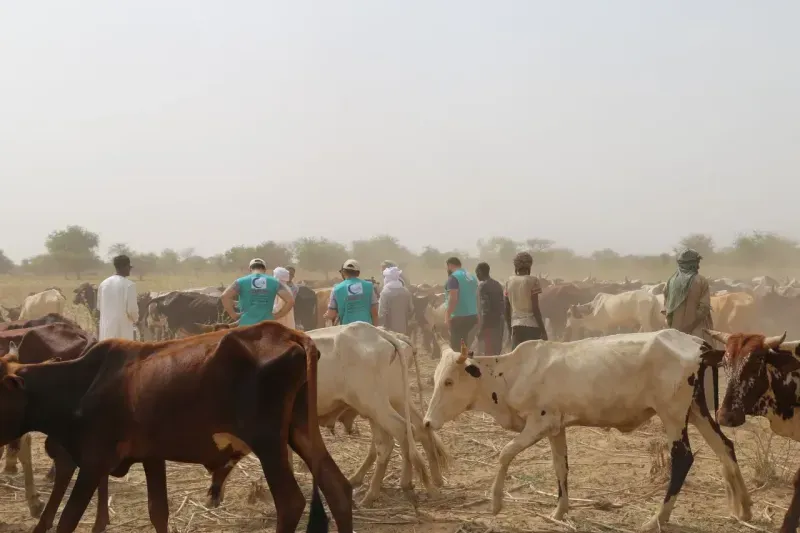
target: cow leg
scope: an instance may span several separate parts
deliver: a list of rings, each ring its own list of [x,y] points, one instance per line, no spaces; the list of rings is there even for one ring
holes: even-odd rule
[[[161,460],[151,460],[143,462],[146,479],[149,517],[157,533],[169,533],[168,524],[169,515],[168,502],[166,487],[166,480],[165,461]]]
[[[362,465],[357,472],[352,475],[348,480],[352,486],[358,486],[362,484],[366,474],[375,461],[377,456],[377,451],[375,441],[375,430],[372,422],[370,422],[371,432],[373,436],[368,453]]]
[[[499,458],[499,467],[492,488],[492,514],[498,514],[502,508],[505,478],[511,461],[521,452],[538,442],[555,428],[560,428],[559,419],[552,411],[542,411],[542,415],[531,415],[527,418],[525,426],[518,435],[502,448]]]
[[[295,479],[289,464],[286,443],[282,442],[280,435],[266,435],[262,434],[256,439],[251,448],[259,460],[275,504],[276,512],[276,533],[288,533],[296,531],[298,525],[306,503],[303,495]]]
[[[375,469],[368,489],[364,497],[360,503],[360,506],[367,507],[373,503],[380,495],[382,483],[385,476],[389,461],[394,445],[394,440],[391,435],[385,431],[376,424],[370,421],[370,424],[373,437],[371,447],[376,449],[377,460]],[[405,489],[401,480],[401,487]]]
[[[37,524],[33,530],[33,533],[46,533],[52,526],[59,506],[62,500],[74,473],[76,466],[67,452],[53,441],[48,438],[45,443],[45,448],[49,456],[53,458],[54,462],[53,468],[55,470],[52,490],[43,512]]]
[[[790,506],[785,516],[779,533],[795,533],[798,527],[798,523],[800,522],[800,470],[799,468],[794,477],[793,482],[794,492]]]
[[[697,413],[694,405],[690,413],[689,420],[696,428],[706,442],[719,459],[722,466],[722,473],[725,480],[729,506],[733,515],[742,520],[749,521],[752,517],[751,509],[752,502],[741,473],[736,457],[733,444],[724,434],[717,423],[711,417],[707,409],[704,410],[706,414]]]
[[[412,424],[418,436],[427,457],[431,474],[432,482],[438,487],[443,486],[444,482],[442,474],[442,469],[449,463],[449,455],[443,444],[436,434],[432,429],[424,427],[423,418],[416,408],[412,406],[410,410],[412,420]]]
[[[567,449],[566,432],[563,427],[560,432],[554,436],[550,436],[549,439],[552,455],[553,464],[558,482],[558,499],[557,506],[551,517],[557,520],[562,520],[569,508],[568,485],[568,468]]]
[[[106,476],[107,469],[103,468],[96,464],[88,464],[82,466],[79,471],[77,478],[67,502],[61,514],[60,519],[56,528],[56,533],[71,533],[75,531],[102,477]]]
[[[356,411],[352,409],[348,409],[341,415],[340,420],[344,426],[345,430],[348,435],[358,434],[358,428],[354,425],[355,419],[358,415]]]
[[[339,533],[353,533],[353,528],[352,509],[353,509],[352,487],[324,446],[316,447],[312,444],[312,430],[318,433],[313,437],[322,443],[319,427],[310,427],[308,423],[308,404],[306,392],[306,384],[299,392],[295,399],[292,415],[292,420],[289,430],[289,443],[292,448],[310,468],[316,462],[318,468],[317,481],[335,521]]]
[[[31,447],[31,434],[27,433],[21,437],[20,441],[19,458],[23,470],[26,500],[30,513],[33,518],[38,518],[42,513],[44,506],[35,485],[33,471]]]
[[[17,439],[10,442],[6,447],[6,459],[4,472],[8,474],[15,474],[18,472],[17,465],[17,461],[18,455],[20,448],[20,439]]]
[[[98,483],[97,492],[97,509],[95,522],[92,528],[92,533],[100,533],[104,531],[110,523],[108,504],[109,495],[108,492],[108,475],[103,475]]]
[[[657,514],[642,527],[642,531],[661,531],[669,519],[678,495],[693,462],[693,456],[689,442],[686,422],[680,423],[675,418],[671,419],[667,416],[663,416],[659,413],[665,428],[668,440],[672,443],[671,452],[672,465],[670,479],[665,497]],[[688,419],[688,414],[684,419]]]
[[[54,461],[51,466],[51,467],[45,477],[46,480],[52,483],[55,479],[56,475],[56,468],[55,461]]]
[[[243,456],[238,454],[231,457],[225,465],[212,471],[212,480],[207,494],[208,496],[207,507],[214,508],[219,507],[224,498],[224,491],[225,483],[231,471]]]

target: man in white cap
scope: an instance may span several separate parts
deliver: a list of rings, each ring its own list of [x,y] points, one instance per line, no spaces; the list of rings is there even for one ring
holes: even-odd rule
[[[355,259],[347,259],[340,270],[343,281],[333,287],[325,318],[335,322],[338,316],[340,325],[361,321],[374,325],[378,324],[378,298],[371,282],[360,279],[360,265]]]
[[[266,265],[263,259],[255,258],[249,262],[250,274],[236,280],[223,292],[221,299],[224,309],[234,320],[238,320],[240,326],[252,325],[265,320],[280,320],[291,311],[294,305],[294,299],[288,288],[272,276],[266,275]],[[273,315],[273,307],[277,296],[285,303],[277,313]],[[241,313],[236,312],[234,306],[234,298],[239,295],[239,306]]]
[[[390,330],[408,336],[408,323],[413,311],[412,295],[408,289],[404,287],[401,279],[402,273],[395,265],[383,270],[384,284],[379,297],[379,314],[380,324]]]

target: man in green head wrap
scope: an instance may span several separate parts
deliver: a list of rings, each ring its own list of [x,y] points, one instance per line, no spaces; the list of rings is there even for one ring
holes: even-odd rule
[[[699,253],[691,249],[687,249],[680,253],[677,258],[678,269],[667,282],[665,289],[665,307],[667,322],[670,327],[701,338],[706,338],[702,330],[714,328],[712,322],[709,284],[706,278],[699,274],[699,263],[702,258]]]

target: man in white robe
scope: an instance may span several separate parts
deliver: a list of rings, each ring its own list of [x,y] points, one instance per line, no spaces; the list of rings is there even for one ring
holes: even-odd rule
[[[98,339],[118,338],[134,340],[135,325],[138,320],[138,314],[137,297],[135,283],[128,279],[132,268],[129,257],[121,255],[113,259],[116,274],[104,280],[98,287],[97,302],[97,309],[100,315]]]
[[[291,281],[292,276],[290,271],[283,267],[276,267],[273,272],[273,276],[294,296],[296,295],[296,291],[294,290],[288,285]],[[295,329],[296,325],[294,317],[294,307],[288,313],[281,318],[275,320],[278,322],[289,328]],[[277,314],[280,309],[286,304],[281,298],[276,298],[273,307],[273,314]]]

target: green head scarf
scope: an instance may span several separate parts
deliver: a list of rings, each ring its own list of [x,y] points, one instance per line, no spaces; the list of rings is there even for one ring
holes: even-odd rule
[[[667,291],[665,295],[665,307],[668,316],[672,314],[686,299],[692,281],[698,273],[700,260],[703,258],[698,252],[692,249],[686,249],[677,256],[678,269],[667,282]]]

